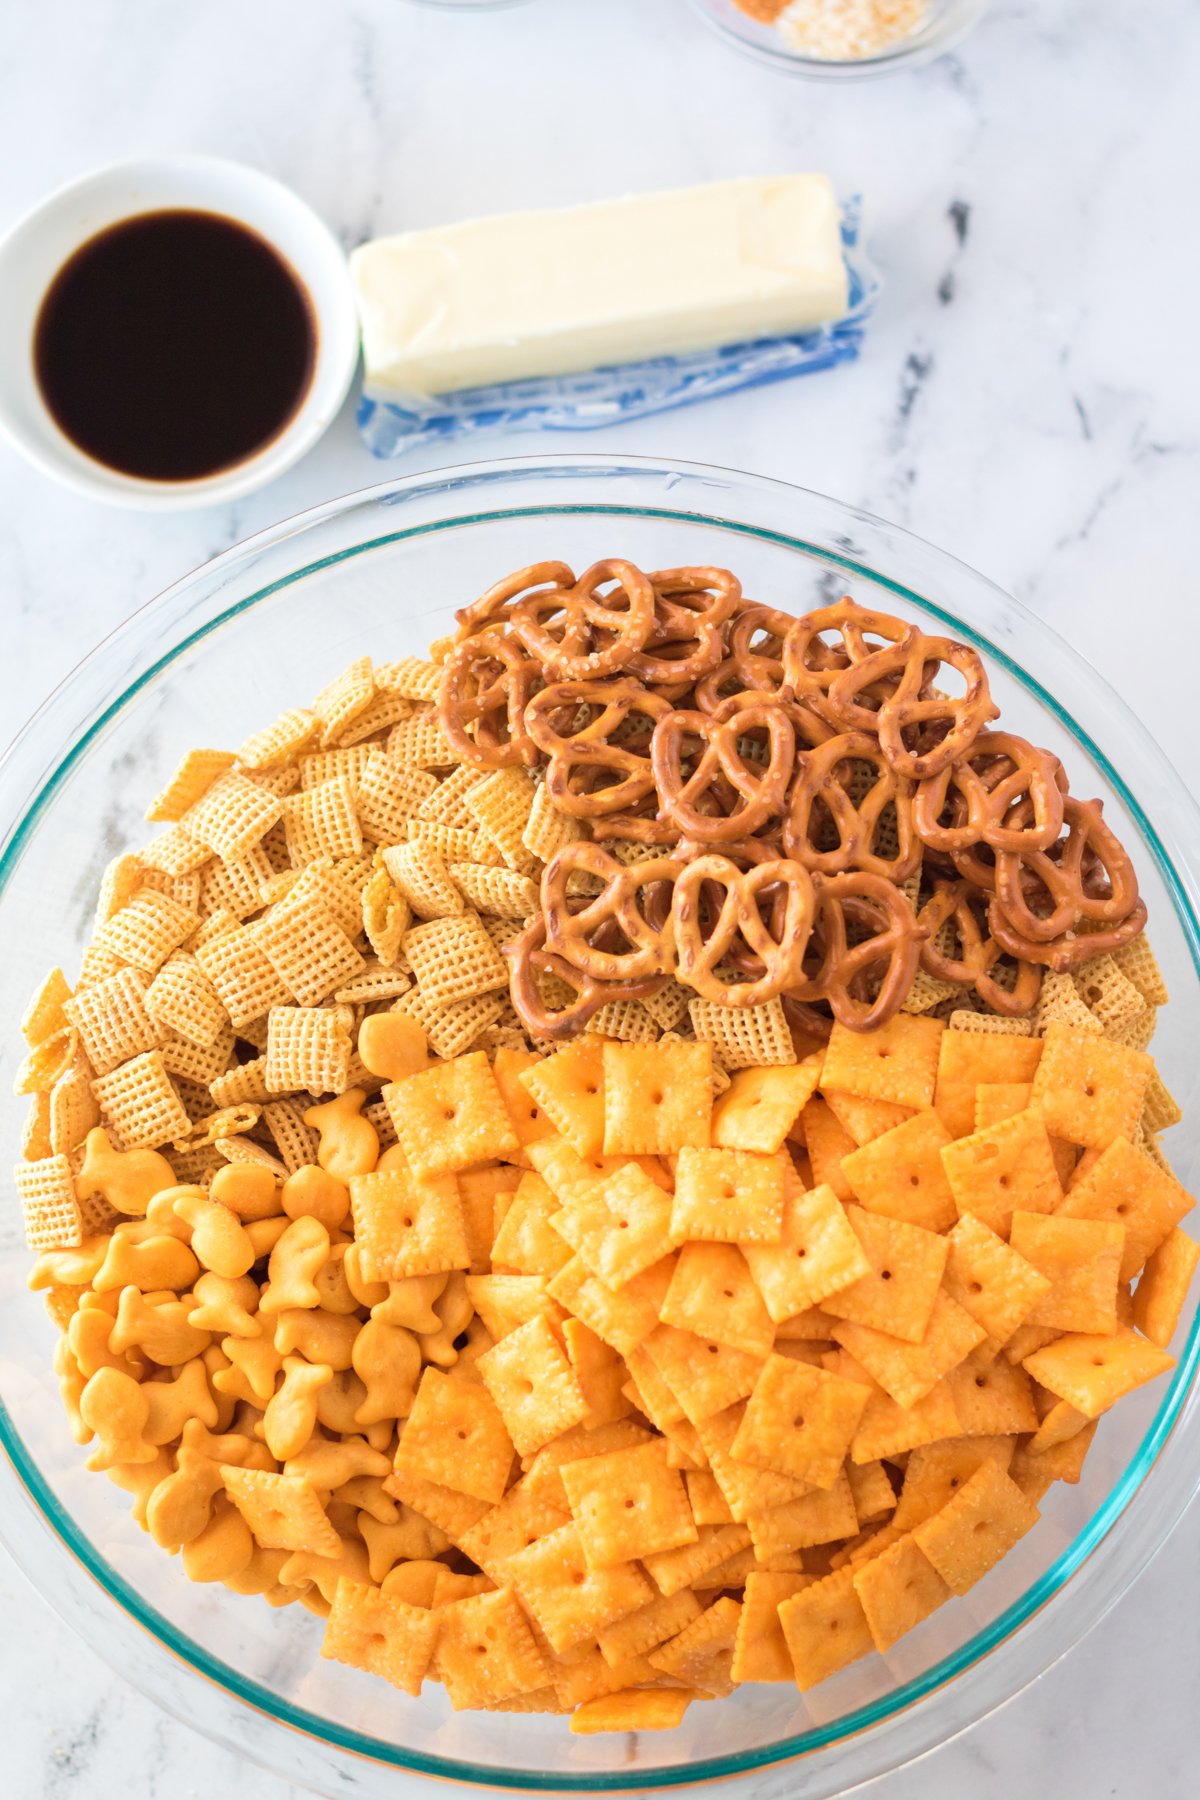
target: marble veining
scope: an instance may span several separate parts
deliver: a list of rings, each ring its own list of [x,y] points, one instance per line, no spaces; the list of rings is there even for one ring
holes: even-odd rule
[[[796,382],[545,446],[700,458],[792,480],[869,508],[941,544],[1009,589],[1073,641],[1118,688],[1195,787],[1200,781],[1186,651],[1197,647],[1191,526],[1200,446],[1200,361],[1195,352],[1194,184],[1200,19],[1193,0],[998,0],[958,52],[908,77],[834,88],[790,82],[727,52],[679,0],[535,0],[524,8],[454,15],[390,0],[210,0],[196,8],[138,0],[8,0],[0,10],[0,229],[53,186],[103,161],[150,151],[204,150],[254,161],[297,187],[351,246],[376,231],[780,168],[827,168],[842,192],[865,195],[867,237],[887,283],[859,362]],[[1066,1800],[1187,1800],[1198,1757],[1200,1514],[1194,1510],[1135,1589],[1073,1654],[1003,1712],[870,1792],[891,1800],[1001,1800],[1023,1790]],[[313,456],[266,492],[212,512],[142,520],[56,490],[1,444],[0,737],[8,735],[89,646],[180,574],[257,529],[309,505],[436,459],[376,465],[357,439],[351,403]],[[0,1553],[0,1790],[8,1800],[299,1800],[298,1792],[161,1714],[78,1641]],[[803,1791],[796,1772],[739,1784],[747,1800]],[[119,799],[98,829],[105,850],[124,841],[135,821]],[[471,454],[529,454],[541,439],[492,439]],[[96,871],[79,870],[78,910],[88,909]],[[397,1778],[397,1800],[434,1790]]]

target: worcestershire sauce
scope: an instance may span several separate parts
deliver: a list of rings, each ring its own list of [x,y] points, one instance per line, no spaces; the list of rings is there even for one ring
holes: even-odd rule
[[[283,259],[256,233],[234,221],[208,212],[178,209],[147,213],[119,222],[85,242],[60,269],[43,300],[34,332],[35,371],[44,401],[63,433],[92,458],[124,474],[166,482],[198,479],[236,465],[269,443],[291,420],[309,387],[315,359],[316,331],[308,295]]]

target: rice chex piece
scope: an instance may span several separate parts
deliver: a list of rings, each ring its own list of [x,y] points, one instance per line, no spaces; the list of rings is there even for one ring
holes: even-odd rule
[[[272,1008],[290,1002],[294,996],[273,965],[257,937],[245,926],[236,926],[206,942],[196,950],[197,959],[225,1008],[235,1029],[241,1032],[254,1021],[269,1014]]]
[[[185,754],[168,783],[151,802],[145,816],[149,822],[177,823],[192,805],[200,800],[218,777],[232,767],[235,759],[231,752],[211,749],[192,749]]]
[[[312,901],[290,899],[258,923],[253,934],[284,985],[301,1005],[316,1005],[336,989],[364,972],[366,963],[330,912]]]
[[[410,928],[403,941],[403,951],[414,972],[420,992],[427,1000],[437,1003],[467,999],[508,987],[508,966],[493,945],[476,914],[471,913],[429,921]]]
[[[93,1082],[92,1090],[117,1147],[124,1150],[153,1147],[187,1136],[191,1121],[167,1070],[160,1050],[152,1050],[134,1058]]]
[[[199,802],[188,810],[180,822],[191,837],[197,839],[226,860],[238,857],[257,845],[281,816],[281,802],[268,790],[235,769],[220,776]]]
[[[354,787],[344,774],[289,797],[282,802],[282,815],[288,851],[293,866],[299,867],[323,857],[337,858],[357,855],[363,849],[363,834],[357,817]]]
[[[305,1090],[316,1095],[346,1091],[352,1047],[350,1032],[342,1008],[298,1007],[280,1005],[272,1007],[269,1013],[265,1079],[270,1092],[281,1096]]]
[[[161,1044],[164,1033],[145,1008],[147,984],[144,976],[128,966],[86,988],[81,987],[72,998],[63,1004],[63,1013],[78,1032],[80,1045],[97,1075],[106,1074],[130,1058]]]
[[[217,1041],[228,1025],[228,1014],[194,955],[180,951],[169,958],[155,976],[145,994],[145,1010],[165,1031],[169,1030],[202,1048],[208,1047]]]
[[[22,1206],[27,1246],[33,1251],[76,1246],[82,1241],[81,1220],[70,1163],[66,1155],[59,1154],[16,1164],[14,1171],[14,1179]]]

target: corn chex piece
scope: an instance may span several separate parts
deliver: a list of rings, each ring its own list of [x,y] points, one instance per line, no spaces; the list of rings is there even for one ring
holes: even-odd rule
[[[1157,1133],[1181,1121],[1183,1116],[1181,1107],[1170,1092],[1155,1067],[1152,1072],[1147,1086],[1140,1124],[1145,1131]]]
[[[508,1559],[505,1574],[555,1652],[560,1655],[595,1637],[598,1631],[642,1607],[654,1597],[652,1588],[634,1561],[594,1569],[588,1562],[576,1524],[567,1523]]]
[[[393,726],[388,735],[386,745],[387,753],[399,763],[425,770],[449,769],[456,764],[456,757],[432,709],[413,713],[410,717]]]
[[[427,770],[406,766],[393,756],[374,747],[365,751],[355,785],[355,810],[363,839],[370,844],[395,845],[403,842],[410,836],[411,824],[420,807],[437,789],[437,779]]]
[[[876,1650],[885,1652],[950,1598],[951,1590],[910,1533],[905,1534],[858,1567],[854,1574],[854,1587],[865,1614]]]
[[[434,1613],[383,1592],[377,1587],[343,1578],[338,1580],[320,1655],[383,1677],[401,1691],[417,1697],[430,1665],[440,1624]]]
[[[779,1622],[792,1662],[796,1685],[805,1692],[875,1648],[864,1609],[855,1587],[855,1568],[849,1566],[808,1586],[778,1605]]]
[[[604,1143],[606,1107],[604,1045],[582,1037],[522,1072],[519,1078],[544,1114],[580,1157],[590,1158],[600,1153]]]
[[[604,1150],[607,1155],[661,1154],[708,1145],[713,1098],[711,1052],[708,1044],[674,1045],[668,1054],[661,1045],[606,1042],[603,1047],[604,1097]]]
[[[538,888],[530,878],[513,870],[470,861],[451,861],[448,866],[450,877],[471,905],[482,913],[506,919],[525,920],[538,910]]]
[[[418,991],[412,990],[399,997],[393,1010],[403,1012],[422,1028],[435,1055],[447,1060],[460,1056],[472,1048],[502,1011],[503,1001],[499,994],[492,993],[465,1000],[439,1003],[426,1000]]]
[[[605,1568],[697,1542],[698,1534],[681,1474],[669,1466],[667,1444],[661,1440],[646,1445],[624,1449],[562,1465],[561,1476],[584,1554],[590,1568]]]
[[[1111,954],[1120,969],[1139,991],[1147,1005],[1156,1008],[1168,1004],[1169,995],[1165,980],[1147,938],[1144,934]]]
[[[1123,1137],[1115,1140],[1072,1184],[1055,1215],[1065,1219],[1104,1220],[1124,1226],[1125,1246],[1121,1263],[1121,1280],[1130,1281],[1162,1241],[1195,1204],[1174,1176]]]
[[[947,1242],[935,1233],[852,1206],[846,1209],[846,1217],[870,1265],[870,1273],[851,1285],[821,1299],[821,1305],[838,1319],[849,1320],[916,1344],[923,1340],[948,1256]]]
[[[314,699],[311,709],[321,723],[323,741],[331,741],[338,732],[369,705],[375,693],[375,682],[370,657],[363,656],[356,659],[327,684]]]
[[[832,1487],[848,1454],[871,1390],[832,1373],[777,1355],[770,1355],[761,1370],[732,1444],[732,1454],[739,1460],[787,1474],[823,1490]]]
[[[376,667],[374,680],[380,690],[401,695],[411,700],[429,702],[436,700],[440,689],[443,671],[439,663],[415,657],[409,657]]]
[[[941,1158],[942,1149],[953,1141],[936,1111],[927,1108],[869,1142],[854,1149],[843,1158],[843,1171],[857,1199],[866,1210],[903,1221],[933,1232],[945,1232],[955,1223],[957,1211]]]
[[[321,1557],[338,1557],[341,1553],[341,1540],[325,1512],[313,1483],[303,1476],[273,1473],[227,1464],[219,1466],[226,1491],[261,1547],[306,1553]]]
[[[287,710],[269,725],[243,742],[237,752],[237,761],[244,769],[255,770],[275,767],[291,760],[311,742],[319,730],[319,721],[311,711],[302,708]]]
[[[1012,1217],[1010,1241],[1012,1248],[1051,1283],[1048,1291],[1039,1296],[1024,1323],[1064,1331],[1109,1333],[1117,1328],[1117,1288],[1126,1234],[1121,1223],[1028,1213],[1017,1210]]]
[[[872,1265],[837,1196],[829,1186],[822,1185],[805,1194],[787,1196],[779,1245],[746,1245],[743,1253],[771,1320],[778,1325],[870,1275]]]
[[[580,822],[561,811],[554,803],[544,783],[536,783],[529,812],[522,831],[522,846],[532,857],[547,864],[559,850],[582,836],[584,829]]]
[[[1078,1034],[1097,1038],[1103,1035],[1104,1028],[1100,1021],[1090,1010],[1082,997],[1071,972],[1047,970],[1044,975],[1033,1019],[1034,1034],[1044,1038],[1051,1026],[1070,1029]]]
[[[1172,1357],[1127,1326],[1120,1326],[1113,1335],[1067,1334],[1025,1358],[1025,1370],[1051,1392],[1069,1403],[1091,1421],[1122,1397],[1175,1365]]]
[[[382,1092],[409,1167],[420,1177],[458,1170],[516,1152],[520,1146],[485,1052],[476,1051],[389,1085]]]
[[[313,750],[300,757],[298,765],[299,780],[288,792],[294,792],[296,786],[305,791],[337,778],[346,776],[356,794],[364,770],[373,754],[380,754],[369,746],[361,744]],[[282,798],[286,796],[276,788]]]
[[[411,1276],[442,1274],[469,1267],[470,1257],[454,1176],[444,1175],[417,1180],[406,1167],[351,1176],[349,1184],[355,1236],[367,1280],[397,1282]]]
[[[946,1145],[941,1152],[942,1163],[960,1215],[971,1213],[983,1220],[997,1235],[1007,1237],[1013,1209],[1052,1213],[1063,1200],[1052,1147],[1041,1110],[1030,1109]]]
[[[145,977],[132,968],[123,968],[86,988],[82,988],[62,1004],[63,1015],[78,1032],[83,1051],[97,1075],[104,1075],[132,1057],[162,1044],[162,1031],[146,1010],[145,999],[147,984]]]
[[[1156,1346],[1165,1350],[1174,1335],[1200,1255],[1200,1244],[1175,1227],[1147,1260],[1133,1297],[1133,1324]]]
[[[144,996],[145,1009],[162,1030],[175,1032],[200,1048],[209,1048],[220,1038],[228,1024],[228,1015],[195,957],[183,951],[168,958],[149,985]]]
[[[1118,1137],[1132,1137],[1154,1066],[1150,1055],[1055,1024],[1046,1032],[1044,1050],[1033,1081],[1033,1103],[1044,1119],[1047,1129],[1070,1142],[1103,1150]]]
[[[148,976],[153,974],[188,937],[200,922],[198,914],[153,887],[143,887],[96,932],[95,943]]]
[[[586,1401],[573,1369],[543,1314],[506,1335],[480,1358],[477,1365],[481,1379],[491,1395],[519,1455],[529,1456],[570,1427],[582,1423],[587,1413]]]
[[[351,1041],[348,1026],[340,1008],[274,1006],[269,1011],[264,1080],[270,1093],[280,1095],[306,1091],[315,1095],[344,1092],[349,1083]]]
[[[462,1382],[429,1364],[423,1371],[411,1413],[405,1423],[396,1457],[396,1468],[494,1505],[503,1498],[515,1450],[501,1415],[490,1393],[480,1384]]]
[[[1106,954],[1079,965],[1072,973],[1077,991],[1090,1012],[1100,1023],[1106,1034],[1119,1030],[1144,1011],[1145,1002],[1139,990],[1128,978],[1112,956]]]
[[[31,1250],[38,1251],[76,1246],[82,1242],[81,1218],[70,1161],[65,1154],[54,1154],[16,1164],[14,1171],[14,1180],[22,1206],[26,1243]]]
[[[194,749],[186,752],[168,783],[152,801],[145,815],[149,822],[177,823],[191,807],[200,800],[219,776],[231,768],[235,760],[233,753],[211,749]]]
[[[821,1079],[823,1087],[862,1097],[921,1109],[933,1104],[941,1044],[946,1028],[941,1021],[899,1013],[878,1029],[868,1033],[854,1032],[835,1022],[826,1051]]]
[[[725,1069],[735,1070],[774,1065],[794,1064],[796,1059],[789,1027],[778,998],[749,1007],[730,1007],[698,997],[689,1000],[688,1015],[697,1040],[711,1044],[714,1056]]]
[[[22,1034],[30,1048],[34,1048],[69,1023],[63,1007],[72,997],[72,991],[60,968],[54,968],[49,972],[31,998],[22,1017],[21,1026]]]
[[[508,987],[507,966],[493,945],[476,914],[470,913],[426,922],[412,927],[405,935],[402,947],[424,997],[438,1003],[473,997]]]
[[[570,1730],[578,1735],[618,1732],[626,1733],[678,1728],[695,1695],[686,1689],[652,1689],[643,1688],[619,1691],[592,1699],[579,1705],[571,1715]]]
[[[127,1150],[156,1146],[185,1136],[189,1129],[190,1120],[163,1062],[162,1051],[147,1051],[94,1081],[92,1091],[111,1133],[120,1149]]]
[[[953,1593],[963,1595],[1011,1549],[1039,1518],[1038,1509],[1025,1496],[996,1460],[986,1459],[956,1495],[933,1516],[913,1528],[913,1540]]]
[[[389,966],[396,963],[404,936],[411,924],[412,914],[409,904],[394,886],[385,867],[381,864],[373,873],[362,890],[361,901],[362,926],[371,947],[381,964]]]
[[[731,1244],[688,1242],[680,1250],[660,1313],[663,1322],[753,1356],[766,1357],[773,1341],[775,1329],[740,1249]]]
[[[243,926],[235,925],[198,946],[195,953],[199,964],[225,1009],[235,1030],[240,1031],[269,1014],[272,1009],[290,1002],[294,997],[271,963],[256,936]]]
[[[1050,1282],[1035,1267],[972,1213],[965,1213],[948,1236],[949,1254],[943,1279],[945,1291],[981,1325],[994,1345],[1003,1345],[1028,1318],[1037,1301],[1050,1292]]]
[[[180,822],[187,834],[224,859],[237,858],[259,844],[270,829],[282,816],[281,802],[265,787],[258,784],[235,768],[218,777],[200,801],[187,810]]]
[[[298,868],[317,859],[356,856],[363,849],[363,834],[357,815],[355,790],[350,778],[344,775],[326,781],[284,799],[281,804],[287,849],[293,866]]]
[[[1027,1037],[992,1035],[949,1029],[940,1040],[934,1105],[948,1132],[957,1139],[975,1131],[975,1096],[978,1085],[1033,1081],[1042,1053],[1042,1040]]]
[[[255,927],[255,938],[286,988],[302,1006],[315,1006],[365,970],[365,962],[333,915],[313,901],[290,899],[274,909]]]
[[[390,879],[418,918],[426,921],[465,913],[467,907],[463,895],[451,879],[445,862],[438,854],[411,843],[403,843],[383,849],[383,861]]]
[[[506,865],[519,873],[527,873],[535,861],[523,841],[537,789],[532,779],[522,768],[505,768],[495,770],[463,792],[463,804],[486,837],[496,845]]]
[[[730,1086],[713,1108],[711,1142],[720,1148],[769,1154],[779,1151],[800,1114],[814,1094],[820,1076],[822,1059],[818,1054],[796,1064],[741,1070],[733,1076]]]
[[[785,1182],[793,1173],[787,1153],[761,1154],[745,1151],[685,1146],[679,1151],[670,1226],[678,1242],[687,1239],[739,1243],[779,1243],[782,1231]]]
[[[549,1684],[551,1670],[510,1587],[505,1587],[456,1601],[438,1608],[439,1630],[436,1665],[454,1709],[493,1707],[511,1699],[536,1692]]]

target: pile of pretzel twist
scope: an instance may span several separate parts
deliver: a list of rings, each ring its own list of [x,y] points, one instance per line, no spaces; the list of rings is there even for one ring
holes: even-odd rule
[[[972,987],[987,1008],[1016,1017],[1036,1003],[1044,969],[1061,971],[1136,937],[1146,920],[1131,861],[1102,818],[1101,802],[1073,799],[1058,757],[990,724],[999,714],[976,650],[846,599],[798,618],[747,600],[729,570],[701,567],[646,572],[615,558],[576,575],[563,563],[541,563],[514,572],[461,612],[438,699],[442,729],[462,760],[486,768],[543,768],[550,799],[588,834],[555,854],[541,878],[541,909],[511,948],[513,1004],[534,1036],[556,1040],[573,1035],[607,1001],[650,997],[671,977],[718,1004],[744,1007],[779,996],[796,1028],[824,1036],[833,1019],[866,1032],[898,1011],[920,969],[941,982]]]

